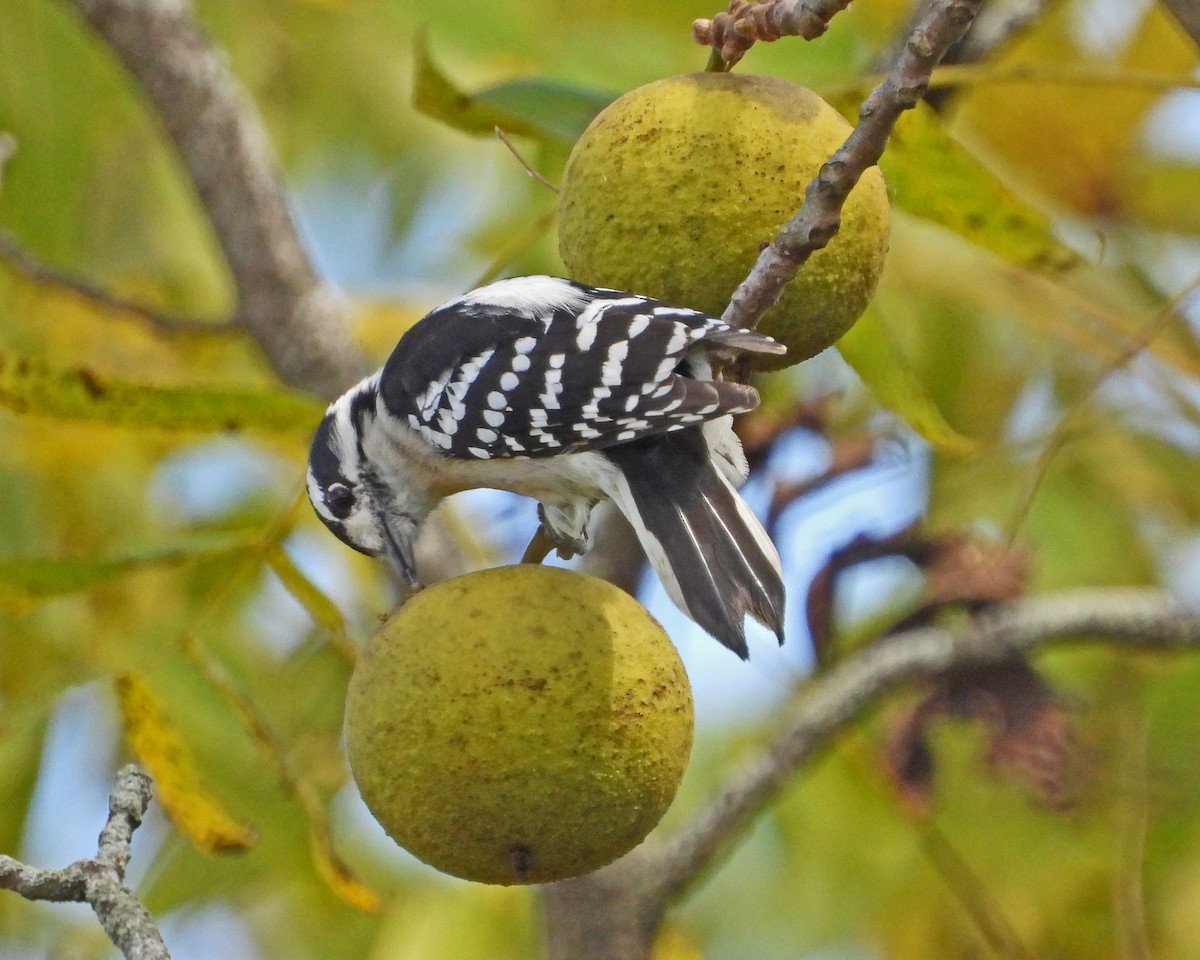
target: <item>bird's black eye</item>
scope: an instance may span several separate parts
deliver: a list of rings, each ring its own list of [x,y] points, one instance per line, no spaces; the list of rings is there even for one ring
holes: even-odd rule
[[[337,482],[330,485],[325,494],[325,500],[326,504],[337,519],[344,520],[348,517],[357,500],[352,489],[344,483]]]

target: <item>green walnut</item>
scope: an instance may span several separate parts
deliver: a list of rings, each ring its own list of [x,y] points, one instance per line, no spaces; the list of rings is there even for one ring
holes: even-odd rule
[[[658,822],[673,799],[689,757],[694,734],[691,689],[677,651],[661,627],[635,599],[607,582],[559,568],[520,565],[485,570],[442,582],[415,595],[370,639],[352,675],[346,707],[345,734],[351,769],[367,806],[394,840],[422,860],[447,873],[475,881],[502,884],[550,882],[584,873],[609,863],[637,845]]]
[[[661,79],[622,96],[597,116],[573,148],[563,180],[559,216],[559,252],[572,277],[591,284],[629,290],[720,316],[762,249],[802,204],[806,186],[851,131],[850,123],[812,91],[783,79],[755,75],[699,73]],[[840,232],[809,260],[757,327],[789,347],[784,357],[756,354],[748,359],[760,370],[796,364],[832,344],[853,325],[871,300],[884,265],[889,236],[889,203],[881,172],[871,167],[845,201]]]

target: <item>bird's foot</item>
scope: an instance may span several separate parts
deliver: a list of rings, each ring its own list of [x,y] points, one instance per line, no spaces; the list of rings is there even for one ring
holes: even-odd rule
[[[540,532],[554,548],[560,558],[567,559],[585,553],[589,547],[587,526],[590,515],[590,505],[571,503],[567,504],[538,505],[538,512],[541,523]]]

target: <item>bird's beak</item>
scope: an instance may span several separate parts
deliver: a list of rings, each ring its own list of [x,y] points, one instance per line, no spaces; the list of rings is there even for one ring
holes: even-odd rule
[[[414,555],[414,536],[396,532],[385,517],[380,525],[384,532],[385,556],[410,592],[418,591],[422,586],[417,576]]]

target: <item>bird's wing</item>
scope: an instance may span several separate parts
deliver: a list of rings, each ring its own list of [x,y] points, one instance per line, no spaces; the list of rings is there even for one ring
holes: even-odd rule
[[[687,428],[716,417],[751,410],[758,404],[758,392],[748,385],[689,377],[689,359],[697,353],[742,350],[782,353],[783,347],[765,335],[732,327],[717,318],[642,297],[566,283],[559,301],[545,296],[536,309],[524,310],[498,296],[499,303],[477,295],[443,306],[422,320],[402,339],[381,374],[381,389],[387,408],[449,456],[480,459],[521,456],[540,457],[594,449]]]

